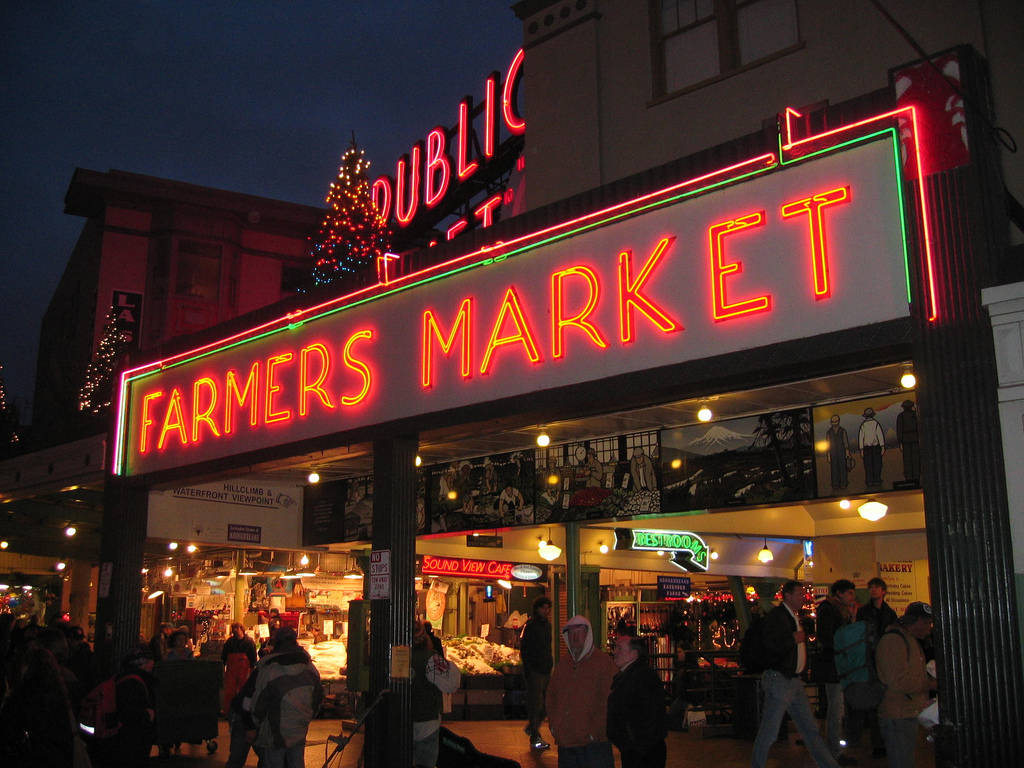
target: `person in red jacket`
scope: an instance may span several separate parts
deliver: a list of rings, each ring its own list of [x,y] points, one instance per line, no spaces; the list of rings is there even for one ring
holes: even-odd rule
[[[246,635],[244,627],[241,623],[236,622],[231,624],[231,636],[224,644],[221,655],[225,668],[223,700],[223,712],[229,713],[232,700],[245,683],[257,662],[257,654],[254,641]]]
[[[574,616],[561,631],[568,653],[560,658],[552,673],[546,695],[546,708],[551,732],[558,746],[558,768],[614,768],[614,758],[611,744],[607,735],[607,707],[613,679],[618,670],[610,656],[595,649],[591,624],[584,616]]]

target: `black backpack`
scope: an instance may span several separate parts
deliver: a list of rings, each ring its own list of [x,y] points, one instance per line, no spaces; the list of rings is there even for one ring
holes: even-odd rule
[[[742,668],[749,674],[755,674],[763,672],[769,667],[771,662],[765,642],[764,631],[765,619],[758,619],[753,622],[745,632],[740,642],[739,661]]]

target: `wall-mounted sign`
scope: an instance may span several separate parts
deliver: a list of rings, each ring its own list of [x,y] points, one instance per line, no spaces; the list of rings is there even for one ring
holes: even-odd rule
[[[713,351],[724,354],[909,316],[907,258],[898,148],[891,124],[871,139],[784,164],[771,152],[619,205],[511,239],[279,319],[214,343],[123,372],[113,472],[133,475],[184,466],[368,426],[699,359]]]
[[[616,539],[615,550],[663,551],[672,553],[671,563],[684,570],[704,572],[708,569],[709,550],[704,540],[697,534],[685,531],[643,529],[615,528]]]
[[[390,550],[372,550],[370,554],[369,595],[370,600],[381,599],[390,599],[391,585]]]
[[[542,567],[532,564],[515,564],[511,570],[511,575],[513,579],[524,581],[533,581],[541,579],[545,572]]]
[[[679,600],[684,600],[691,596],[692,584],[690,577],[657,575],[657,599],[666,601]]]
[[[514,563],[494,560],[479,560],[466,558],[444,557],[429,555],[424,555],[422,562],[422,573],[426,575],[443,575],[491,579],[509,579]]]
[[[466,539],[466,547],[501,548],[503,545],[503,537],[499,535],[467,534]]]

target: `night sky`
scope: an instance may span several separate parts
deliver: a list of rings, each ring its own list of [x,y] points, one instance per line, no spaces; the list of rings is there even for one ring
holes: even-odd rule
[[[371,175],[392,171],[396,160],[436,124],[455,125],[458,101],[467,93],[480,101],[484,77],[495,69],[503,74],[522,40],[522,27],[506,0],[448,0],[444,2],[312,0],[119,0],[46,2],[7,0],[0,4],[0,72],[3,197],[0,224],[0,361],[9,397],[24,412],[32,397],[40,322],[85,220],[63,214],[63,200],[74,169],[123,170],[312,205],[320,205],[353,131],[372,164]]]

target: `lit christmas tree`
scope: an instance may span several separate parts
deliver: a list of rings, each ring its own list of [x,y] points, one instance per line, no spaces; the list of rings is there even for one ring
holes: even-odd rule
[[[120,358],[129,347],[133,340],[133,334],[125,321],[119,318],[115,309],[112,306],[108,313],[102,334],[95,353],[87,368],[84,381],[79,393],[79,411],[99,415],[103,414],[111,404],[115,368]]]
[[[2,374],[3,366],[0,362],[0,455],[6,455],[19,444],[20,438],[18,433],[19,421],[17,410],[14,406],[8,403],[5,382]]]
[[[386,253],[390,246],[390,233],[386,221],[378,214],[371,201],[371,185],[366,173],[371,163],[365,159],[363,150],[359,149],[353,136],[351,144],[342,157],[337,179],[331,185],[326,198],[328,210],[318,235],[311,246],[310,253],[314,260],[312,276],[315,286],[328,285],[346,276],[376,268],[376,258]]]

